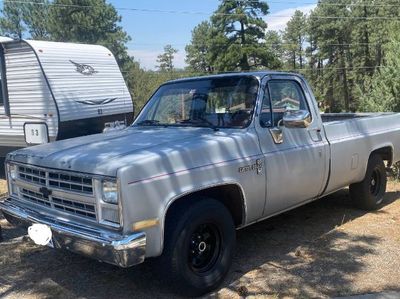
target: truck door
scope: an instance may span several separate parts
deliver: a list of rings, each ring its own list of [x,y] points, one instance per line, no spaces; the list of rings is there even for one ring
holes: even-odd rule
[[[299,205],[305,201],[316,197],[321,193],[327,180],[329,163],[329,146],[322,129],[322,122],[318,110],[315,106],[313,97],[302,79],[296,76],[278,75],[269,77],[263,81],[264,94],[256,125],[259,135],[261,149],[265,157],[266,181],[266,197],[264,215],[265,216]],[[290,114],[294,115],[299,112],[303,113],[308,112],[310,117],[306,127],[285,127],[283,121],[284,114]]]

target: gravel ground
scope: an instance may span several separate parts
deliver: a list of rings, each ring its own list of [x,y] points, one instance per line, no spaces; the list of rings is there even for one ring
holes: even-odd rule
[[[400,290],[400,199],[400,183],[389,182],[386,205],[377,212],[369,213],[353,209],[348,199],[348,191],[344,190],[328,197],[300,208],[249,227],[238,232],[238,244],[234,261],[231,271],[221,288],[209,296],[220,298],[237,298],[247,296],[260,295],[264,298],[321,298],[395,290]],[[5,220],[0,219],[0,223],[3,227],[5,240],[0,246],[0,298],[161,298],[172,297],[167,288],[159,281],[154,278],[155,274],[151,264],[145,263],[131,269],[120,269],[69,253],[35,246],[23,236],[24,231],[9,226]],[[0,195],[4,189],[4,182],[0,182]]]

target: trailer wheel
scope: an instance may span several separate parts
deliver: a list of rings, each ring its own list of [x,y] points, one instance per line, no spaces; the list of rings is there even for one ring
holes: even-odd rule
[[[175,292],[188,296],[199,296],[211,291],[217,287],[224,279],[231,265],[236,239],[234,223],[231,215],[222,203],[212,199],[206,198],[197,198],[192,204],[174,213],[167,219],[166,228],[164,252],[160,259],[160,265],[166,279],[174,289]]]
[[[370,158],[368,164],[366,174],[364,180],[358,183],[350,185],[350,195],[356,207],[366,210],[375,210],[379,208],[382,204],[386,190],[387,179],[386,170],[384,163],[380,155],[373,154]]]

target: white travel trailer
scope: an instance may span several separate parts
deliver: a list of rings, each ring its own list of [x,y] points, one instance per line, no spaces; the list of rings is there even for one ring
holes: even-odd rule
[[[0,68],[1,72],[0,113],[0,168],[2,168],[4,158],[8,152],[20,148],[74,137],[102,132],[104,128],[114,124],[129,124],[133,118],[133,105],[131,97],[116,61],[111,52],[103,46],[28,40],[16,40],[0,37]]]

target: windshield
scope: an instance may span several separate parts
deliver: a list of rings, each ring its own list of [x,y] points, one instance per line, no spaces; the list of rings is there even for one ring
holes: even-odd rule
[[[243,128],[248,126],[251,121],[254,109],[259,84],[256,78],[248,76],[233,76],[231,77],[208,78],[168,84],[161,86],[146,105],[142,112],[134,124],[140,126],[202,126],[216,128]]]

